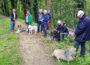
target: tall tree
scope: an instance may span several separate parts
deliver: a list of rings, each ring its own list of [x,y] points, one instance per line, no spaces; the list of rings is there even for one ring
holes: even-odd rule
[[[47,10],[50,11],[50,15],[52,15],[51,8],[52,4],[52,0],[47,0]],[[52,19],[48,22],[51,22],[47,25],[49,25],[49,29],[52,29],[53,28],[53,24]]]
[[[77,7],[80,9],[84,9],[84,6],[85,0],[75,0],[77,3]]]
[[[16,8],[17,6],[17,1],[19,0],[11,0],[11,4],[12,8]]]
[[[2,6],[1,8],[3,12],[3,13],[5,16],[9,16],[9,9],[8,11],[9,7],[8,4],[8,0],[3,0],[1,7]]]

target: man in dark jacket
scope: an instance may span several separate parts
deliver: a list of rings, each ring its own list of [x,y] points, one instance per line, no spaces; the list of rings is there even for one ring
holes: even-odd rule
[[[42,28],[41,24],[43,20],[43,14],[42,9],[40,9],[37,15],[37,22],[38,28],[38,32],[40,31],[40,27],[41,25],[41,30],[42,32]]]
[[[78,11],[79,22],[76,29],[75,34],[75,44],[74,46],[76,49],[77,52],[80,44],[81,46],[81,50],[80,57],[84,57],[85,55],[85,42],[90,40],[90,20],[83,11],[79,10],[81,11]]]
[[[44,37],[47,37],[47,30],[49,17],[47,13],[47,10],[44,10],[43,21],[41,24],[42,27],[44,32]]]
[[[16,10],[17,9],[13,9],[11,15],[11,31],[14,31],[15,25],[15,21],[17,17]]]
[[[61,41],[64,37],[65,36],[69,35],[68,34],[68,30],[65,23],[63,23],[59,21],[58,22],[58,26],[56,30],[59,32],[56,37],[57,37],[58,41]]]

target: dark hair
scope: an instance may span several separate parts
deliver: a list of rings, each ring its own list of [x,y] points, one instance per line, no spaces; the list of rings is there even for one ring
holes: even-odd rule
[[[30,12],[30,10],[29,9],[25,10]]]

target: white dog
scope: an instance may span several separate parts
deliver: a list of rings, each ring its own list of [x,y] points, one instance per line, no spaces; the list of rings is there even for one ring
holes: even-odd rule
[[[59,62],[61,60],[59,59],[66,60],[68,63],[69,65],[69,61],[71,61],[75,58],[76,52],[76,48],[72,48],[68,51],[62,50],[63,49],[58,49],[54,50],[53,54],[51,55],[56,57]]]
[[[28,25],[29,35],[31,32],[31,35],[34,29],[36,35],[37,31],[37,26],[34,26]]]

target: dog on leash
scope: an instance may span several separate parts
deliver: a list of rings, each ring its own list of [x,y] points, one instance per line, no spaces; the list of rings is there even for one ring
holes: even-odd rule
[[[37,26],[34,26],[28,25],[28,30],[29,34],[32,34],[33,30],[36,32],[34,32],[36,35],[37,31]]]
[[[60,60],[61,59],[67,61],[69,65],[69,61],[71,61],[75,58],[76,54],[76,48],[71,48],[71,49],[67,51],[60,49],[58,49],[54,50],[53,54],[51,55],[56,57],[59,62]]]
[[[54,31],[51,31],[50,36],[50,40],[53,41],[57,41],[57,40],[56,36],[60,33],[56,30],[52,30]]]
[[[21,32],[21,25],[18,25],[18,30],[16,32],[17,34]]]

